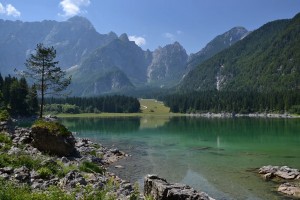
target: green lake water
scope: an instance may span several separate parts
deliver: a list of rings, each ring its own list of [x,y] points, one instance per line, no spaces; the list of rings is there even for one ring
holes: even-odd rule
[[[122,178],[134,182],[143,183],[143,177],[147,174],[157,174],[171,182],[181,182],[189,185],[196,189],[204,191],[216,199],[290,199],[275,192],[277,184],[270,182],[265,182],[254,170],[264,165],[287,165],[291,167],[300,169],[300,119],[257,119],[249,118],[227,119],[215,119],[182,117],[166,118],[160,118],[74,118],[61,120],[70,130],[78,133],[78,137],[88,138],[112,148],[112,146],[133,155],[114,164],[126,167],[122,169],[116,169],[112,166],[110,170],[114,172]]]

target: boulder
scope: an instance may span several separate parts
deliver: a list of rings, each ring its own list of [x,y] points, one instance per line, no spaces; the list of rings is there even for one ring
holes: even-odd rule
[[[25,182],[29,182],[30,180],[30,171],[27,167],[23,166],[22,167],[14,169],[14,178],[20,182],[24,183]]]
[[[259,169],[259,173],[262,174],[266,174],[270,173],[273,174],[278,171],[279,167],[278,166],[274,166],[268,165],[269,166],[264,166]]]
[[[40,124],[32,126],[32,136],[33,140],[32,145],[39,150],[50,154],[54,154],[60,156],[68,156],[72,155],[76,153],[75,144],[75,139],[71,132],[67,131],[65,127],[61,128],[62,125],[52,122],[42,122],[47,125],[41,125]],[[55,125],[48,126],[47,123],[51,123]]]
[[[298,169],[294,169],[287,166],[283,166],[281,167],[277,166],[273,166],[269,165],[270,166],[264,166],[259,169],[259,173],[262,174],[264,174],[264,176],[263,176],[265,180],[268,180],[276,176],[283,179],[290,180],[296,179],[300,174],[299,170]]]
[[[275,174],[275,175],[284,179],[295,179],[299,174],[300,176],[300,173],[298,169],[293,169],[286,166],[282,166]]]
[[[4,132],[13,133],[14,131],[13,121],[10,119],[9,119],[5,121],[0,121],[0,132]]]
[[[164,179],[159,177],[156,175],[147,175],[144,179],[144,195],[147,196],[152,196],[154,200],[183,200],[187,199],[192,200],[213,200],[213,198],[209,197],[206,193],[202,192],[198,192],[192,188],[186,185],[182,184],[174,183],[176,184],[169,183]]]
[[[281,184],[278,189],[278,192],[284,193],[284,194],[298,198],[300,198],[300,186],[298,185],[293,184],[289,183],[283,183],[285,184]]]
[[[75,188],[77,184],[78,185],[87,185],[87,183],[84,177],[77,171],[73,170],[74,171],[71,171],[67,174],[66,175],[63,179],[61,179],[59,183],[61,187],[66,188]]]

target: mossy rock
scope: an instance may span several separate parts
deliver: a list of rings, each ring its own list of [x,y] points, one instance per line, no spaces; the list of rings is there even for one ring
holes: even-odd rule
[[[75,147],[75,139],[71,132],[64,126],[61,124],[57,122],[50,122],[39,120],[33,124],[32,129],[32,136],[33,140],[32,145],[41,151],[51,154],[57,155],[60,156],[70,156],[76,152]]]

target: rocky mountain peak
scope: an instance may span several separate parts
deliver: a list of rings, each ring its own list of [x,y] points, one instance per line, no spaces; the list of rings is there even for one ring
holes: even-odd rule
[[[112,38],[118,38],[117,34],[114,32],[112,31],[108,33],[108,36]]]
[[[173,44],[169,44],[163,47],[161,47],[157,49],[153,52],[153,58],[152,62],[149,66],[147,72],[148,82],[156,84],[162,87],[163,86],[167,86],[175,83],[180,80],[185,68],[188,57],[188,56],[185,49],[181,46],[179,42],[174,42]]]
[[[120,40],[125,42],[129,42],[128,35],[126,33],[122,33],[124,34],[121,34],[119,38]]]
[[[198,52],[194,54],[192,54],[189,58],[188,65],[187,67],[188,71],[194,68],[198,65],[199,65],[206,60],[210,58],[214,55],[229,47],[233,45],[237,42],[241,40],[250,33],[246,28],[242,27],[235,27],[222,34],[217,36],[212,40],[202,49]]]
[[[70,23],[78,25],[83,26],[89,28],[93,28],[93,26],[91,22],[86,18],[81,16],[75,16],[70,18],[66,21],[68,22],[72,22]]]

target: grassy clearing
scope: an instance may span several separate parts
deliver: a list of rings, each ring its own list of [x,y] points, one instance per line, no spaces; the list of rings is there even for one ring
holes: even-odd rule
[[[151,114],[162,115],[166,115],[170,114],[170,108],[165,106],[163,103],[163,102],[158,101],[154,99],[140,99],[140,103],[142,112],[144,114]]]
[[[137,113],[98,113],[100,114],[95,113],[91,113],[71,114],[58,114],[57,116],[62,118],[66,118],[70,117],[75,118],[88,118],[101,117],[105,118],[114,117],[135,117],[156,116],[183,116],[186,114],[176,113],[170,113],[170,109],[163,104],[163,102],[158,101],[154,99],[140,99],[141,108],[141,112]]]

